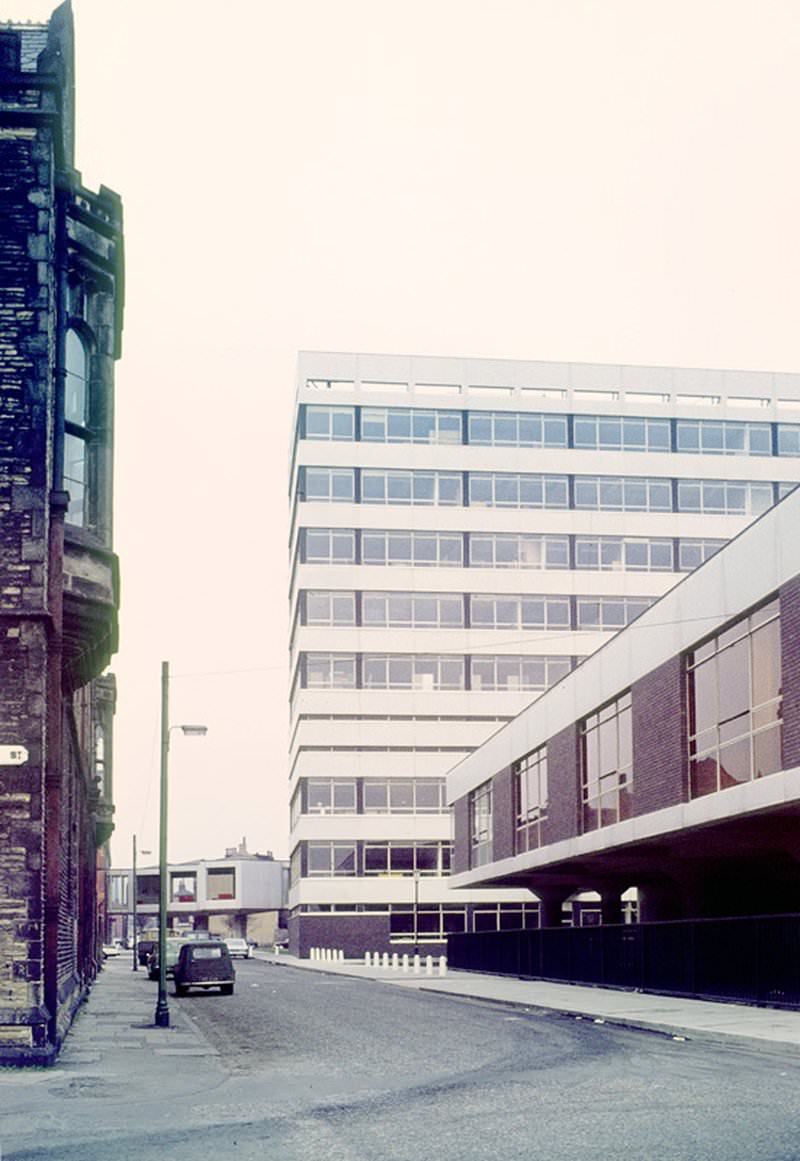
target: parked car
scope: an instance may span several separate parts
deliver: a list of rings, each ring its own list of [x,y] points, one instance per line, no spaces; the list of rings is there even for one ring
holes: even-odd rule
[[[252,957],[252,946],[245,938],[231,937],[224,940],[232,958],[240,957],[241,958],[248,958]]]
[[[181,938],[166,938],[166,976],[174,975],[174,969],[177,962],[180,950],[185,941]],[[148,974],[151,980],[156,980],[160,977],[159,964],[159,945],[157,941],[147,959]]]
[[[221,940],[183,942],[174,970],[175,994],[182,997],[192,988],[208,989],[217,986],[222,994],[232,995],[234,991],[235,971],[230,952],[225,942]]]
[[[104,959],[106,958],[118,956],[120,953],[120,949],[115,942],[112,944],[104,944],[102,947],[102,955]]]

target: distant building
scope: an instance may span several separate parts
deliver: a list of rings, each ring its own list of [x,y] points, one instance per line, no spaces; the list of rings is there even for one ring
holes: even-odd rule
[[[288,889],[288,862],[275,860],[271,854],[249,854],[244,842],[237,847],[228,849],[224,859],[202,859],[168,865],[167,928],[175,931],[200,930],[219,935],[241,936],[262,944],[271,942],[277,929],[284,926]],[[115,868],[108,873],[108,938],[132,940],[134,911],[131,868]],[[159,871],[157,866],[137,867],[136,924],[137,936],[157,927],[159,907]]]
[[[120,352],[123,294],[122,208],[119,197],[102,186],[98,194],[85,189],[73,165],[74,115],[73,25],[70,4],[64,3],[46,24],[0,24],[0,452],[0,1063],[51,1062],[97,969],[104,914],[96,867],[112,829],[112,725],[116,693],[113,676],[102,675],[117,646],[118,564],[112,545],[113,366]]]
[[[541,909],[536,895],[505,878],[500,889],[477,871],[451,884],[452,824],[445,793],[445,774],[546,691],[787,492],[800,478],[800,375],[496,360],[306,352],[299,356],[296,419],[290,474],[290,654],[291,948],[302,956],[313,946],[341,948],[348,954],[390,950],[440,951],[448,934],[538,926]],[[473,859],[490,857],[489,801],[477,798],[470,816]]]

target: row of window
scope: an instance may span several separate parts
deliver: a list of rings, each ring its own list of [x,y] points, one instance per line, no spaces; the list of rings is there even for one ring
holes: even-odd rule
[[[687,744],[690,798],[694,799],[774,773],[781,768],[782,726],[781,655],[779,604],[775,599],[695,648],[686,658],[688,721]],[[581,824],[584,833],[633,817],[634,760],[632,694],[628,691],[580,721]],[[516,762],[513,767],[517,854],[542,845],[542,824],[547,816],[547,748],[545,744]],[[469,795],[471,866],[479,867],[492,860],[492,781],[475,788]]]
[[[316,841],[299,842],[291,857],[291,875],[293,883],[300,878],[320,877],[421,876],[438,876],[450,874],[452,843],[448,841]]]
[[[572,598],[568,596],[459,594],[444,593],[324,591],[301,591],[298,609],[301,625],[380,628],[451,628],[544,630],[616,630],[627,625],[651,605],[651,598],[627,597]]]
[[[307,653],[300,655],[298,666],[300,689],[406,689],[420,691],[462,690],[469,689],[488,691],[542,691],[563,678],[579,659],[562,656],[499,655],[483,656],[414,654],[388,655]]]
[[[419,904],[416,908],[411,904],[379,904],[301,904],[294,910],[296,915],[337,914],[385,914],[390,916],[390,929],[393,943],[410,942],[416,930],[421,942],[445,939],[448,933],[507,930],[536,929],[539,925],[539,903],[509,903],[473,905],[469,908],[456,904]]]
[[[547,570],[570,569],[658,572],[667,571],[691,571],[727,542],[718,539],[591,536],[565,534],[445,532],[308,528],[301,531],[299,550],[301,563],[384,566],[430,567],[526,568]]]
[[[302,439],[385,443],[466,444],[482,446],[571,448],[592,450],[796,456],[800,455],[800,425],[699,419],[679,419],[584,415],[544,414],[504,411],[463,412],[456,410],[305,405],[301,418]]]
[[[301,815],[362,814],[439,814],[448,812],[443,778],[323,778],[303,778],[291,800],[291,823],[293,828]]]
[[[780,483],[727,480],[673,480],[668,478],[575,476],[525,473],[428,471],[424,470],[307,466],[300,469],[298,495],[300,502],[342,502],[385,505],[494,507],[517,509],[539,509],[680,512],[737,515],[755,515],[764,511],[795,486],[793,482]]]

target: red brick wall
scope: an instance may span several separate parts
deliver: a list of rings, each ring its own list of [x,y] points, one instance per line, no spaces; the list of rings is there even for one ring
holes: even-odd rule
[[[542,828],[543,845],[552,843],[575,836],[580,833],[579,823],[580,811],[579,738],[577,722],[550,739],[547,744],[548,776],[548,813]]]
[[[493,859],[497,860],[514,856],[515,816],[512,769],[509,765],[493,777],[492,785],[493,795],[492,800],[493,820]]]
[[[783,742],[783,767],[790,768],[800,765],[800,577],[796,577],[780,590],[780,600],[782,669],[784,730]]]
[[[317,914],[290,917],[288,928],[291,953],[302,958],[308,958],[311,947],[342,949],[347,959],[363,956],[365,950],[382,952],[391,950],[390,940],[390,915],[353,915]],[[410,950],[404,946],[402,950]]]
[[[686,689],[683,660],[680,656],[665,662],[632,686],[633,778],[633,802],[635,815],[641,815],[686,801],[687,797],[688,778]]]
[[[467,795],[456,801],[453,806],[454,824],[454,850],[451,870],[454,875],[469,870],[470,839],[469,801]]]

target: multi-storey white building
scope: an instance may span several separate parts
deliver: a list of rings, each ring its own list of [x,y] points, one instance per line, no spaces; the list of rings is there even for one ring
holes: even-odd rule
[[[444,799],[444,775],[449,769],[800,480],[800,375],[373,355],[305,353],[300,356],[296,422],[290,477],[291,726],[290,749],[291,850],[290,931],[293,950],[304,956],[312,946],[340,947],[350,955],[370,950],[435,950],[448,932],[536,925],[537,901],[528,891],[450,890],[451,822]],[[471,820],[473,849],[480,849],[481,814]],[[516,803],[520,818],[530,804]]]

